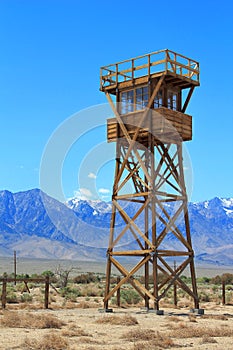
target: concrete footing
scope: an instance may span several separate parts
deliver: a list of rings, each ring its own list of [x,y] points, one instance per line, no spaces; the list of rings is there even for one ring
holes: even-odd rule
[[[204,315],[204,309],[196,309],[194,308],[190,310],[191,313],[199,315]]]
[[[113,309],[109,308],[105,309],[104,307],[103,309],[99,309],[97,310],[101,313],[113,313]]]
[[[152,308],[142,307],[141,310],[149,313],[153,313],[157,315],[164,315],[164,310],[157,310]]]

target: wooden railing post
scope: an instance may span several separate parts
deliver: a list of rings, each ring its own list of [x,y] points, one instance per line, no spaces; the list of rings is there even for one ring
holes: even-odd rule
[[[148,78],[150,81],[150,75],[151,61],[151,57],[149,53],[148,58]]]
[[[132,59],[131,66],[132,64],[131,69],[131,75],[132,75],[131,79],[134,80],[134,59]]]
[[[224,306],[226,301],[225,298],[225,282],[226,281],[222,280],[222,303]]]
[[[45,281],[45,292],[44,305],[46,309],[48,309],[49,303],[49,276],[46,276]]]
[[[2,290],[2,299],[1,297],[2,301],[1,299],[2,303],[2,308],[5,309],[6,305],[6,301],[7,287],[6,289],[7,285],[7,279],[5,278],[3,279]]]

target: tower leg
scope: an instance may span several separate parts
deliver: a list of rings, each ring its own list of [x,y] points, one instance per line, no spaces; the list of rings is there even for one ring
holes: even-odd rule
[[[184,213],[184,218],[186,231],[187,241],[191,248],[192,247],[191,234],[188,210],[188,203],[186,190],[184,174],[183,165],[182,149],[182,145],[181,143],[178,147],[178,156],[180,168],[180,174],[181,186],[183,189],[183,193],[185,198]],[[190,271],[192,283],[192,288],[194,296],[194,305],[195,309],[199,309],[199,301],[197,288],[196,281],[196,276],[194,262],[194,254],[193,250],[190,250],[191,256],[190,267]]]
[[[110,285],[111,269],[111,262],[110,257],[109,255],[107,259],[106,272],[106,280],[105,293],[105,297],[109,294],[110,289]],[[104,302],[104,309],[107,310],[109,305],[109,300],[105,298]]]

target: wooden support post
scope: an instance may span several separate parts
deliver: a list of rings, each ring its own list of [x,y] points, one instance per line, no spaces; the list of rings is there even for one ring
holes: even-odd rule
[[[117,305],[119,308],[121,303],[120,302],[120,287],[117,291]],[[120,281],[120,278],[118,275],[117,280],[117,285]]]
[[[224,306],[226,302],[225,297],[225,282],[226,281],[222,280],[222,303]]]
[[[48,309],[49,303],[49,276],[46,276],[45,281],[45,292],[44,305],[46,309]]]
[[[30,294],[30,290],[28,286],[27,281],[24,280],[24,283],[26,287],[28,293]],[[23,289],[22,292],[23,294]]]
[[[3,279],[2,290],[2,299],[1,297],[2,301],[2,308],[5,309],[6,305],[6,297],[7,291],[6,293],[7,289],[6,290],[7,283],[7,279],[5,278]]]
[[[174,305],[177,306],[177,284],[178,283],[174,282]],[[176,271],[176,261],[174,261],[174,271]]]
[[[149,209],[148,204],[145,208],[145,235],[148,240],[149,237]],[[145,277],[145,286],[146,290],[149,290],[149,260],[145,265],[145,273],[144,271]],[[149,169],[149,157],[150,155],[147,149],[146,156],[145,164],[148,172]],[[148,310],[149,308],[149,298],[147,294],[145,294],[145,306]],[[146,191],[146,187],[148,186],[148,182],[146,176],[144,177],[145,185],[146,185],[144,191]],[[148,245],[146,241],[145,244],[145,250],[148,250]],[[150,134],[148,134],[148,143],[150,142],[151,138]],[[144,200],[146,201],[146,196]]]

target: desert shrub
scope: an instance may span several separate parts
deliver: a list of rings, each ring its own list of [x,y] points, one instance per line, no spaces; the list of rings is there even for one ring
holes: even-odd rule
[[[209,302],[210,300],[209,295],[203,292],[202,292],[199,297],[199,300],[205,302]]]
[[[197,279],[197,283],[200,284],[198,283],[203,284],[209,284],[209,283],[211,280],[211,278],[205,277],[200,277],[198,278]]]
[[[221,284],[223,280],[225,283],[226,284],[233,284],[233,274],[229,273],[225,273],[220,276],[218,275],[212,278],[210,281],[212,284]]]
[[[45,335],[42,340],[38,340],[30,338],[26,338],[24,342],[23,347],[24,349],[37,350],[62,350],[67,349],[69,348],[69,344],[67,340],[63,337],[55,333],[51,333],[46,335]]]
[[[224,327],[226,328],[220,327],[204,327],[199,326],[193,327],[195,326],[190,326],[185,328],[185,333],[182,327],[177,328],[168,333],[168,336],[176,338],[192,338],[196,337],[197,338],[201,338],[206,336],[209,337],[232,337],[233,335],[233,329],[230,327]]]
[[[55,283],[59,282],[58,281],[57,276],[56,278],[55,273],[49,270],[46,270],[42,272],[40,277],[48,277],[50,278],[50,282]]]
[[[84,331],[83,329],[75,327],[71,327],[71,329],[67,329],[62,331],[62,336],[69,337],[92,337],[92,335]]]
[[[218,342],[213,338],[209,336],[204,336],[202,339],[201,344],[216,343]]]
[[[157,333],[157,336],[147,342],[143,342],[135,343],[133,349],[134,350],[154,350],[159,349],[157,350],[163,349],[167,349],[173,347],[177,347],[176,343],[175,345],[172,339],[159,333]]]
[[[154,331],[150,329],[146,329],[136,328],[138,329],[131,330],[123,335],[122,338],[123,338],[131,342],[142,341],[149,341],[154,338],[155,338],[156,334],[155,331]]]
[[[222,279],[225,283],[226,284],[233,284],[233,274],[229,273],[224,273],[221,278],[222,278]]]
[[[166,279],[166,275],[161,273],[159,273],[158,276],[158,282],[161,283]],[[139,282],[142,284],[146,283],[145,282],[145,275],[144,277],[143,275],[139,277]],[[149,275],[149,284],[153,284],[153,275]]]
[[[69,287],[65,287],[61,289],[61,296],[68,300],[72,301],[76,301],[76,298],[80,296],[81,294],[80,290],[76,288],[72,288],[68,286]]]
[[[229,319],[228,318],[226,315],[202,315],[202,318],[205,319],[212,319],[225,321]]]
[[[97,289],[95,285],[91,286],[90,286],[86,288],[85,287],[85,292],[83,293],[81,293],[89,297],[94,296],[92,297],[101,296],[101,292],[98,288]]]
[[[215,293],[218,291],[219,287],[217,285],[213,285],[212,287],[212,291]]]
[[[181,280],[185,282],[187,284],[191,283],[192,282],[191,277],[188,277],[184,275],[181,275]]]
[[[55,276],[54,272],[53,272],[49,270],[46,270],[42,272],[41,275],[41,276],[45,276],[46,278],[46,276],[53,277]]]
[[[11,304],[15,303],[18,303],[17,297],[16,293],[12,290],[11,290],[7,292],[6,299],[7,303],[13,303]]]
[[[73,278],[73,282],[79,284],[88,284],[92,282],[100,282],[100,280],[101,280],[99,276],[94,274],[95,273],[89,272],[85,274],[81,274]]]
[[[26,273],[27,274],[17,274],[17,278],[23,279],[27,279],[30,278],[30,275]]]
[[[120,294],[121,298],[121,301],[124,302],[124,301],[128,304],[137,304],[141,299],[140,295],[135,291],[131,289],[127,290],[122,289]]]
[[[56,317],[49,314],[35,314],[27,312],[26,313],[12,312],[7,311],[6,313],[5,311],[1,320],[1,325],[6,327],[15,328],[29,328],[27,329],[36,328],[41,329],[52,328],[59,329],[65,324],[57,318]]]
[[[136,318],[130,315],[127,315],[127,314],[123,316],[107,315],[97,320],[96,323],[101,323],[115,325],[130,326],[139,324]]]
[[[24,293],[23,295],[22,293],[20,300],[21,298],[21,302],[31,302],[32,300],[32,295],[28,293]]]

